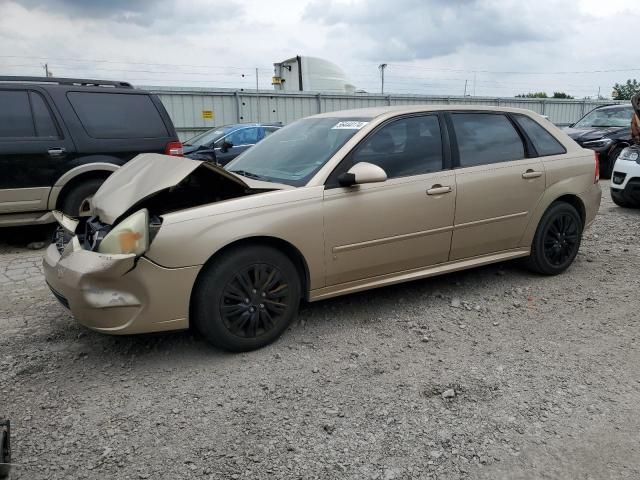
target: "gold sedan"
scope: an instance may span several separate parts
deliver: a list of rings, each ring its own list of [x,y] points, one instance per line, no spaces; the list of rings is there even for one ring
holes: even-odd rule
[[[542,117],[530,111],[492,107],[417,106],[380,108],[333,112],[299,120],[278,131],[223,168],[205,162],[153,154],[142,154],[112,174],[92,199],[91,216],[74,219],[56,214],[61,226],[44,259],[45,276],[52,291],[82,325],[104,333],[123,334],[184,329],[193,325],[216,346],[233,351],[251,350],[273,342],[297,315],[300,300],[312,301],[521,257],[535,273],[558,275],[571,265],[578,251],[583,230],[593,222],[601,200],[597,159]]]

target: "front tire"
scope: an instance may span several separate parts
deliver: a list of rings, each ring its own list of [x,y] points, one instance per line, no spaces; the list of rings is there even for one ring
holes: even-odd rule
[[[622,195],[616,195],[612,194],[611,197],[613,202],[617,205],[624,208],[630,207],[631,205],[626,201],[622,198]]]
[[[237,352],[254,350],[270,344],[280,336],[297,315],[301,294],[300,279],[296,268],[291,260],[283,253],[273,248],[265,246],[248,246],[229,251],[217,260],[206,266],[196,288],[193,306],[193,316],[195,327],[215,346],[228,351]]]
[[[531,249],[531,253],[527,260],[527,267],[534,272],[546,275],[556,275],[565,271],[573,262],[578,252],[580,246],[583,228],[582,218],[573,206],[564,202],[558,202],[551,205],[540,221],[535,234]]]
[[[612,175],[614,166],[617,159],[620,154],[625,147],[616,147],[608,156],[606,165],[601,165],[600,174],[603,179],[610,179]]]

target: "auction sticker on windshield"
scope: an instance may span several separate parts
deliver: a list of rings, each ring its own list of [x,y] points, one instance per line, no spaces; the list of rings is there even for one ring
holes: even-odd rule
[[[370,122],[358,121],[341,121],[336,124],[332,129],[341,129],[360,130]]]

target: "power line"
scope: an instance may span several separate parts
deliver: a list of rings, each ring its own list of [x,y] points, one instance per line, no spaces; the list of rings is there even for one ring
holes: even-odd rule
[[[104,63],[126,65],[138,65],[155,66],[178,67],[200,68],[217,69],[229,69],[252,70],[256,67],[254,66],[226,66],[204,65],[182,64],[160,63],[137,62],[129,61],[121,61],[98,59],[83,59],[64,57],[50,57],[34,56],[12,55],[0,55],[0,58],[17,58],[24,59],[28,58],[40,60],[61,61],[68,61],[82,63]]]
[[[606,69],[577,71],[552,71],[548,72],[538,71],[501,71],[477,69],[473,70],[463,69],[439,68],[431,68],[400,64],[389,64],[389,66],[404,68],[416,69],[430,71],[444,71],[466,73],[483,73],[502,74],[525,75],[553,75],[576,74],[616,73],[625,72],[640,71],[640,68],[626,68]]]

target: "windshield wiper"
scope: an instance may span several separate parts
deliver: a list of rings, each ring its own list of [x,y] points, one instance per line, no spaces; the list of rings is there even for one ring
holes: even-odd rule
[[[269,180],[265,177],[245,170],[230,170],[230,172],[234,173],[250,178],[258,180],[264,180],[268,181]]]

